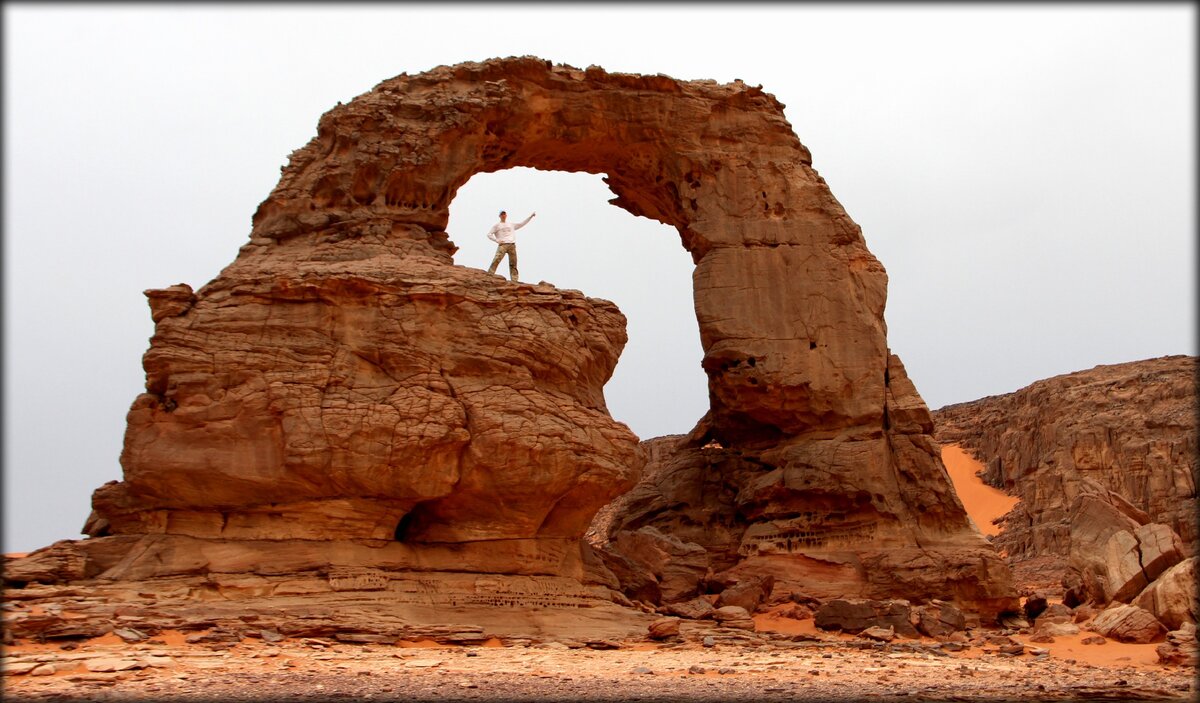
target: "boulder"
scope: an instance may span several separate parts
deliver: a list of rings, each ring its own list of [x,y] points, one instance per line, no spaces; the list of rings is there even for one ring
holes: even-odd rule
[[[871,626],[876,620],[876,612],[869,601],[857,600],[834,599],[821,605],[814,613],[815,626],[820,629],[835,630],[857,633]]]
[[[699,592],[701,583],[709,569],[709,559],[705,549],[694,543],[684,542],[672,535],[665,534],[653,526],[643,526],[637,530],[620,532],[605,548],[626,558],[643,573],[654,577],[662,602],[677,602],[695,597]]]
[[[743,620],[751,617],[747,610],[739,606],[724,606],[716,609],[713,613],[713,619],[719,622],[724,622],[732,620]]]
[[[894,639],[896,634],[894,629],[890,626],[883,627],[879,626],[873,626],[865,629],[858,633],[858,636],[868,639],[885,642],[888,642]]]
[[[1167,525],[1153,523],[1139,526],[1131,532],[1123,531],[1112,534],[1105,545],[1104,584],[1106,601],[1129,602],[1162,573],[1183,559],[1183,547],[1178,536]]]
[[[1029,627],[1030,623],[1023,615],[1016,613],[1009,613],[1003,615],[999,618],[999,622],[1003,627],[1021,630]]]
[[[1074,614],[1073,609],[1062,603],[1049,603],[1041,613],[1036,616],[1036,621],[1062,619],[1062,621],[1072,621]]]
[[[654,604],[661,603],[661,591],[657,577],[644,564],[625,555],[603,547],[593,547],[593,551],[618,582],[622,593],[631,600]]]
[[[648,635],[651,639],[658,640],[664,640],[678,637],[680,633],[680,620],[677,618],[661,618],[651,622],[648,626]]]
[[[715,611],[714,607],[707,599],[701,598],[695,598],[690,600],[676,603],[670,603],[662,606],[661,611],[668,613],[684,618],[691,619],[699,619],[712,618]]]
[[[1094,618],[1098,611],[1096,608],[1089,604],[1083,604],[1073,609],[1073,614],[1072,621],[1078,624],[1085,622]]]
[[[1189,622],[1179,629],[1168,632],[1166,636],[1166,641],[1155,649],[1160,663],[1189,666],[1194,667],[1200,665],[1200,644],[1197,640],[1197,627]]]
[[[1027,619],[1031,621],[1037,618],[1049,605],[1045,595],[1039,593],[1027,597],[1022,605],[1022,609]]]
[[[1108,552],[1110,538],[1119,533],[1129,533],[1132,543],[1125,541],[1114,544],[1112,550],[1123,546],[1127,549],[1136,549],[1136,540],[1131,534],[1141,524],[1121,510],[1119,505],[1114,504],[1111,494],[1081,478],[1079,492],[1067,506],[1068,529],[1067,546],[1070,566],[1084,573],[1104,574],[1110,559]]]
[[[749,613],[743,608],[739,606],[723,606],[715,610],[712,617],[723,626],[739,629],[750,630],[755,630],[755,624]]]
[[[907,602],[895,600],[881,601],[861,599],[833,599],[820,606],[814,614],[815,627],[827,630],[839,630],[853,634],[857,634],[870,627],[891,627],[897,635],[916,640],[920,635],[911,620],[911,607]]]
[[[1039,620],[1035,625],[1032,633],[1037,636],[1051,637],[1066,636],[1071,636],[1080,633],[1080,626],[1070,621],[1047,621]]]
[[[921,634],[938,639],[942,639],[956,632],[964,630],[966,626],[966,621],[962,612],[950,603],[935,600],[931,603],[913,608],[917,616],[916,628]]]
[[[1150,523],[1137,528],[1134,533],[1139,545],[1141,567],[1147,581],[1152,582],[1167,570],[1184,559],[1184,547],[1180,538],[1168,525],[1156,523]]]
[[[1088,601],[1088,594],[1084,584],[1083,574],[1077,569],[1071,568],[1065,568],[1060,582],[1063,589],[1063,604],[1068,607],[1074,608]]]
[[[1111,606],[1097,615],[1092,621],[1090,629],[1104,636],[1128,643],[1145,644],[1161,641],[1168,630],[1149,612],[1137,606],[1120,604]]]
[[[769,589],[765,587],[764,580],[754,579],[729,586],[723,590],[717,603],[718,606],[738,606],[744,608],[748,613],[753,613],[769,594]]]
[[[1195,623],[1200,609],[1196,590],[1198,557],[1190,557],[1165,571],[1136,598],[1134,604],[1150,612],[1168,628],[1175,630],[1189,623]]]
[[[1106,543],[1104,552],[1106,585],[1105,592],[1105,602],[1118,601],[1127,602],[1139,593],[1148,584],[1148,580],[1142,568],[1139,543],[1133,532],[1121,531],[1111,535]]]

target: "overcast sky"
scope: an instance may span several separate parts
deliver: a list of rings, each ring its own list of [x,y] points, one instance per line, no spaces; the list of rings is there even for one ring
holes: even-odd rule
[[[119,458],[127,410],[144,385],[141,359],[153,329],[143,291],[183,282],[198,288],[216,276],[248,238],[251,214],[276,183],[289,154],[313,138],[320,114],[393,76],[471,60],[528,54],[578,67],[760,84],[787,106],[785,114],[828,183],[889,273],[888,340],[931,408],[1016,390],[1038,379],[1109,363],[1195,352],[1195,5],[942,5],[449,5],[112,5],[4,4],[4,549],[22,552],[79,535],[95,487],[121,477]],[[643,438],[688,431],[708,406],[690,287],[691,262],[673,229],[606,204],[611,194],[596,175],[518,170],[476,176],[457,194],[448,227],[460,264],[486,269],[495,247],[483,237],[501,207],[520,219],[536,209],[539,217],[519,234],[522,277],[613,300],[628,317],[630,342],[606,391],[610,411]]]

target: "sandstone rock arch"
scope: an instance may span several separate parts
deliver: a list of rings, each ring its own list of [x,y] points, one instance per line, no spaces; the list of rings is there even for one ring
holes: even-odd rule
[[[295,154],[279,185],[254,216],[255,235],[283,241],[335,222],[370,220],[380,216],[435,232],[444,231],[453,194],[474,174],[519,166],[604,174],[617,206],[675,227],[697,265],[695,299],[713,402],[713,432],[728,444],[790,436],[814,427],[849,426],[881,418],[887,352],[883,313],[887,274],[866,248],[861,234],[811,166],[811,157],[782,115],[783,105],[757,87],[678,81],[662,76],[635,76],[549,66],[537,58],[459,66],[386,81],[353,103],[325,114],[312,143]]]
[[[148,386],[130,410],[122,462],[125,480],[97,490],[81,574],[121,579],[210,571],[295,572],[365,566],[394,573],[418,571],[550,575],[621,589],[620,580],[580,541],[598,508],[636,485],[646,454],[630,430],[607,415],[602,389],[625,342],[624,319],[613,304],[547,286],[514,285],[451,263],[454,247],[445,231],[450,201],[473,174],[518,166],[605,174],[618,206],[674,226],[695,263],[694,298],[710,392],[710,412],[674,449],[670,472],[655,472],[613,527],[631,532],[648,528],[707,553],[699,567],[735,580],[742,574],[770,574],[791,589],[876,597],[951,598],[991,615],[1016,603],[1006,568],[968,520],[939,460],[927,410],[885,342],[885,272],[817,172],[774,98],[753,86],[581,70],[529,57],[462,64],[389,80],[321,117],[315,138],[292,154],[279,183],[254,214],[251,236],[232,264],[197,292],[185,286],[148,292],[157,330],[144,359]],[[703,490],[715,471],[721,490]]]

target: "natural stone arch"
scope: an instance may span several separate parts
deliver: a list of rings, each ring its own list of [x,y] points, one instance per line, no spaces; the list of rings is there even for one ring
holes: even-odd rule
[[[790,437],[809,429],[882,423],[887,351],[883,314],[887,274],[867,249],[860,233],[811,166],[811,157],[782,115],[783,105],[757,87],[573,69],[529,58],[439,68],[420,76],[395,78],[322,118],[316,139],[293,157],[279,185],[255,215],[255,235],[283,239],[324,226],[329,218],[354,221],[381,217],[443,232],[454,193],[474,174],[519,166],[605,174],[616,205],[675,227],[696,263],[695,299],[712,400],[713,434],[727,445]]]
[[[392,79],[321,117],[316,138],[293,154],[276,187],[255,213],[250,240],[218,278],[194,293],[186,285],[148,292],[157,329],[144,359],[148,389],[131,407],[122,460],[125,479],[95,492],[86,572],[116,579],[243,569],[266,562],[275,573],[366,565],[393,574],[417,571],[552,575],[619,589],[619,539],[603,566],[580,540],[598,509],[636,484],[646,456],[631,431],[608,415],[602,391],[625,341],[624,318],[612,304],[548,286],[515,285],[452,263],[453,245],[444,231],[453,194],[475,173],[518,166],[607,174],[615,205],[675,226],[695,262],[694,295],[712,407],[690,436],[669,451],[672,482],[656,472],[636,488],[613,523],[616,532],[664,535],[667,548],[703,557],[677,595],[697,590],[708,568],[727,582],[766,574],[793,591],[878,597],[953,598],[990,616],[1016,604],[1008,570],[967,518],[936,453],[928,411],[885,344],[885,273],[824,183],[772,97],[751,86],[583,70],[522,58],[463,64]],[[706,496],[696,477],[715,474],[736,488],[729,496]]]

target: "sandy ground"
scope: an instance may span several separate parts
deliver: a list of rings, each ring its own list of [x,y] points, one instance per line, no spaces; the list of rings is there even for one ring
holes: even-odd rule
[[[1010,511],[1017,503],[1018,499],[984,483],[977,474],[985,467],[957,445],[943,445],[942,459],[949,473],[953,485],[968,514],[983,534],[994,536],[1000,533],[999,527],[992,521]]]
[[[341,699],[431,701],[436,700],[767,701],[818,700],[1196,700],[1192,669],[1150,665],[1127,645],[1080,645],[1112,653],[1115,661],[1099,665],[1061,654],[1006,656],[989,647],[971,647],[950,655],[910,649],[912,643],[883,645],[841,636],[832,642],[773,640],[758,646],[635,644],[614,650],[570,649],[559,643],[527,646],[358,645],[309,638],[269,644],[254,639],[231,645],[187,645],[178,633],[164,633],[148,643],[128,645],[109,635],[65,651],[57,644],[22,644],[6,651],[6,668],[33,661],[52,670],[5,677],[4,700],[316,701]],[[789,621],[788,627],[811,628],[811,621]]]
[[[113,634],[77,643],[37,643],[20,641],[4,649],[3,699],[17,701],[325,701],[329,700],[460,701],[805,701],[1198,700],[1194,668],[1158,665],[1154,645],[1081,643],[1090,631],[1040,644],[1017,632],[1010,638],[1027,646],[1024,653],[1007,656],[986,639],[990,631],[968,631],[969,642],[956,652],[930,639],[876,643],[855,636],[817,631],[811,618],[799,621],[770,612],[755,616],[756,629],[765,636],[759,644],[626,642],[618,649],[599,650],[554,643],[504,647],[494,640],[479,646],[444,646],[431,642],[362,645],[310,638],[268,643],[256,638],[221,644],[189,644],[184,634],[168,630],[143,643],[127,644]],[[990,521],[1008,511],[1016,500],[982,483],[975,474],[982,467],[957,447],[947,447],[943,457],[965,507],[984,532],[997,529]]]

